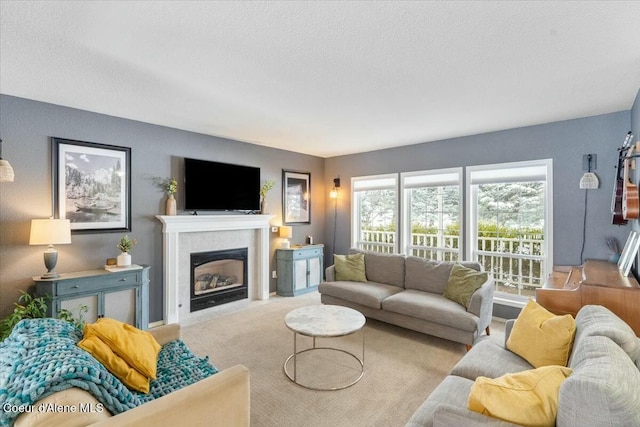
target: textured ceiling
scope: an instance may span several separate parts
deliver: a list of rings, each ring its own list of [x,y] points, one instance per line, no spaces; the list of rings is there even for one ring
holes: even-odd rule
[[[640,85],[640,1],[505,2],[297,1],[190,2],[152,1],[105,2],[101,1],[1,1],[0,6],[0,93],[7,94],[212,135],[325,157],[430,141],[630,109]]]

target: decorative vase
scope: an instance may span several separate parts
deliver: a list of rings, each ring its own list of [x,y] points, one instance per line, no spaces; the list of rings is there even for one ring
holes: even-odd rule
[[[267,214],[267,204],[266,199],[262,199],[260,206],[261,206],[261,214]]]
[[[130,254],[126,252],[122,252],[121,254],[117,256],[117,266],[120,267],[130,266],[131,264],[131,256]]]
[[[613,253],[615,254],[611,254],[609,258],[609,261],[615,264],[617,264],[620,258],[621,254],[617,253]]]
[[[171,216],[176,215],[176,200],[173,193],[169,194],[166,201],[165,214]]]

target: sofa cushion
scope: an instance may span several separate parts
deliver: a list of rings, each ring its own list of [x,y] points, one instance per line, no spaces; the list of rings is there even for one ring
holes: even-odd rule
[[[463,266],[459,264],[453,264],[447,285],[443,294],[447,298],[460,304],[468,310],[472,295],[488,280],[488,274],[485,272],[480,272]]]
[[[540,368],[505,375],[494,379],[479,377],[471,388],[469,395],[468,406],[470,410],[523,426],[543,426],[554,427],[558,408],[558,393],[561,385],[572,372],[570,368],[559,366],[545,366]]]
[[[365,253],[365,267],[367,280],[374,282],[391,285],[404,288],[405,262],[405,256],[396,254],[388,254],[369,252],[351,248],[350,253]]]
[[[613,342],[610,338],[602,336],[588,336],[576,342],[570,366],[574,374],[565,381],[560,389],[557,427],[574,426],[640,426],[640,372],[622,348]]]
[[[120,357],[103,341],[95,335],[86,335],[77,345],[88,352],[125,385],[130,389],[138,391],[147,394],[150,390],[150,379],[129,365],[124,359]]]
[[[417,257],[410,256],[405,259],[405,289],[412,289],[439,294],[443,294],[449,278],[454,262],[439,262]],[[464,267],[471,268],[480,271],[481,267],[479,263],[475,262],[460,262]]]
[[[351,281],[366,282],[367,280],[365,270],[364,254],[358,254],[340,255],[334,254],[335,275],[335,279],[339,281]]]
[[[372,282],[365,282],[367,283],[348,281],[335,281],[333,282],[324,282],[319,285],[318,289],[321,294],[327,295],[376,309],[381,309],[383,300],[395,294],[404,291],[396,286]]]
[[[531,299],[530,299],[518,316],[507,342],[507,348],[525,359],[535,367],[551,365],[559,365],[566,366],[572,347],[576,328],[574,319],[570,315],[558,316],[550,312]]]
[[[404,290],[387,298],[382,301],[382,308],[386,311],[393,312],[429,321],[434,323],[448,326],[467,331],[474,332],[477,330],[478,316],[468,312],[459,304],[448,299],[441,295],[414,290]]]
[[[436,408],[442,404],[448,404],[466,409],[469,392],[474,382],[467,379],[450,375],[445,378],[432,392],[424,403],[415,412],[405,427],[429,427],[433,426],[433,414]]]
[[[152,379],[156,379],[157,360],[161,347],[150,333],[139,329],[133,326],[111,318],[101,318],[92,324],[86,324],[84,328],[84,337],[91,336],[96,336],[111,348],[113,352],[123,359],[130,366],[145,376]]]
[[[605,336],[609,338],[626,352],[633,361],[637,361],[640,357],[640,340],[629,325],[605,307],[597,305],[588,305],[581,308],[576,317],[576,342],[587,336]]]
[[[509,373],[513,373],[532,369],[532,365],[519,356],[505,348],[502,340],[493,336],[476,343],[458,363],[451,369],[451,374],[467,378],[473,381],[480,376],[491,378],[496,378]]]

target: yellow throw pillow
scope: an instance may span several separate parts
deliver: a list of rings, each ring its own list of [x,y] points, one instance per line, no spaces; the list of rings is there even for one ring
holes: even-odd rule
[[[536,368],[543,366],[554,365],[566,366],[571,352],[576,328],[575,321],[571,315],[558,316],[550,312],[536,302],[530,299],[517,318],[507,342],[507,348],[527,361]]]
[[[462,305],[468,309],[473,295],[488,279],[488,274],[485,272],[480,272],[474,269],[465,267],[459,264],[453,264],[443,296]]]
[[[334,255],[335,277],[336,281],[350,281],[365,282],[367,281],[365,269],[364,253],[356,253],[358,254],[342,255]]]
[[[547,366],[540,368],[507,375],[494,379],[479,376],[471,388],[468,403],[468,408],[473,411],[516,424],[526,426],[534,426],[539,427],[546,426],[555,427],[558,404],[558,395],[561,384],[573,371],[569,368],[558,366]]]
[[[100,338],[112,351],[126,362],[130,366],[145,376],[152,379],[156,379],[157,359],[161,347],[151,334],[136,328],[128,324],[109,318],[100,318],[95,324],[85,324],[84,336],[94,335]]]
[[[129,388],[145,393],[149,393],[150,383],[149,378],[143,375],[127,364],[127,362],[115,354],[108,345],[95,335],[90,334],[82,339],[77,345],[88,352],[108,370]]]

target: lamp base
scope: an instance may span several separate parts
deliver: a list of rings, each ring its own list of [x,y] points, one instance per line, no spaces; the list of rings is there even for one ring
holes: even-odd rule
[[[290,241],[288,239],[284,239],[281,243],[281,248],[284,249],[289,249],[290,247]]]
[[[40,277],[46,279],[58,278],[59,274],[54,271],[55,267],[57,263],[58,253],[53,246],[54,245],[49,245],[48,249],[44,251],[44,258],[45,266],[48,270],[46,274]]]

